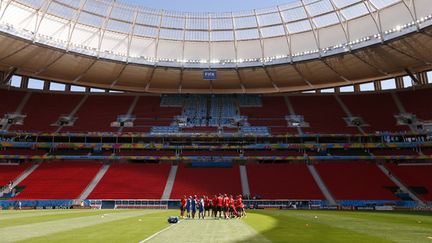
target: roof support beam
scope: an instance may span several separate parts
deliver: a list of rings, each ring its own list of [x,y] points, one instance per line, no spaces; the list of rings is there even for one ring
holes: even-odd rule
[[[112,89],[118,82],[121,76],[124,72],[127,67],[127,63],[125,66],[124,64],[121,70],[112,83],[111,82],[110,88]]]
[[[240,82],[240,86],[242,90],[243,93],[246,93],[246,89],[243,83],[243,82],[240,72],[238,68],[235,69],[239,82]]]
[[[380,16],[380,10],[369,0],[364,0],[363,3],[368,11],[368,12],[375,24],[377,31],[380,36],[381,41],[383,41],[383,33]],[[373,9],[374,11],[370,10]]]
[[[12,53],[5,55],[7,56],[1,57],[0,56],[0,61],[2,61],[10,57],[15,55],[16,54],[29,47],[33,45],[30,43],[28,43],[17,50],[12,52]]]
[[[386,72],[378,67],[370,63],[362,58],[357,54],[354,52],[350,53],[355,57],[362,62],[375,70],[380,73],[386,76],[390,75],[388,74],[390,73]]]
[[[290,61],[291,63],[293,62],[292,51],[291,38],[291,34],[289,32],[289,28],[288,30],[287,24],[284,19],[279,6],[277,6],[279,16],[281,20],[281,24],[282,23],[285,35],[288,48],[289,52]]]
[[[156,38],[154,55],[155,63],[155,67],[157,64],[158,58],[158,54],[159,42],[160,38],[161,26],[163,22],[164,15],[164,11],[162,10],[160,14],[160,19],[157,31],[157,35]]]
[[[276,92],[280,92],[280,89],[279,88],[274,81],[267,68],[267,66],[263,66],[264,72],[265,70],[266,75],[270,81],[273,87],[276,91]]]
[[[153,79],[154,74],[157,67],[154,66],[150,72],[148,81],[145,87],[145,91],[147,92],[149,90],[151,83]]]
[[[212,41],[211,42],[212,38],[211,32],[212,33],[211,15],[209,13],[208,16],[208,57],[209,69],[211,68],[212,58]]]
[[[262,65],[264,69],[266,76],[267,76],[270,83],[276,91],[277,92],[281,91],[280,90],[276,84],[275,84],[266,67],[265,60],[265,49],[261,28],[259,20],[257,15],[256,10],[254,10],[255,20],[256,20],[257,28],[259,35],[261,50],[261,59]]]
[[[301,3],[307,16],[307,18],[310,24],[311,28],[316,44],[317,48],[319,51],[319,56],[321,56],[321,51],[320,53],[321,47],[319,38],[319,34],[318,29],[314,22],[313,23],[312,17],[310,13],[306,7],[304,0],[300,0]]]
[[[82,11],[87,2],[87,0],[79,0],[81,1],[79,7],[75,13],[75,14],[74,18],[71,19],[69,24],[70,24],[69,30],[67,43],[66,46],[66,51],[68,51],[70,50],[71,40],[74,32]]]
[[[13,0],[8,0],[6,3],[6,4],[2,12],[0,17],[0,21],[3,19],[4,15],[6,12],[6,11],[10,5],[12,1]]]
[[[429,62],[419,58],[404,51],[390,44],[386,44],[384,45],[399,53],[410,58],[420,62],[425,65],[431,65],[432,63]]]
[[[412,81],[415,85],[420,85],[421,83],[419,79],[407,68],[405,70],[407,74],[408,74]]]
[[[258,17],[256,11],[257,10],[253,10],[258,32],[260,44],[261,50],[261,61],[265,66],[264,62],[265,54],[263,38],[261,29]]]
[[[315,87],[309,80],[304,77],[304,76],[300,71],[296,65],[297,64],[293,64],[292,66],[294,69],[303,80],[305,83],[313,89],[315,89]]]
[[[180,73],[180,78],[178,88],[178,92],[181,93],[182,93],[182,85],[184,73],[184,68],[181,68]]]
[[[331,4],[333,9],[337,16],[343,31],[346,39],[346,43],[350,43],[350,39],[348,26],[348,22],[346,18],[342,13],[341,11],[336,5],[334,1],[335,0],[329,0],[329,1]],[[351,49],[351,46],[348,45],[350,49]]]
[[[131,28],[129,32],[128,37],[127,52],[126,63],[129,63],[130,55],[130,51],[133,38],[133,37],[135,30],[136,23],[138,14],[138,10],[136,9],[135,8],[134,14],[133,21],[131,25]]]
[[[13,76],[18,69],[19,68],[14,67],[10,67],[8,71],[4,73],[2,80],[0,81],[0,85],[4,85],[9,84]]]
[[[238,79],[240,83],[240,87],[241,87],[243,93],[246,93],[246,89],[244,85],[243,80],[240,74],[237,61],[239,60],[238,53],[238,46],[236,34],[236,24],[235,22],[233,13],[231,11],[231,17],[233,29],[233,42],[234,46],[235,62],[236,67],[235,69]]]
[[[211,45],[211,28],[212,30],[211,19],[210,14],[208,14],[208,61],[207,59],[208,64],[208,68],[211,69],[212,56]],[[210,84],[210,90],[212,94],[213,92],[213,80],[209,80]]]
[[[421,30],[420,29],[419,23],[417,23],[418,17],[417,19],[417,14],[414,3],[414,0],[402,0],[403,5],[404,5],[410,14],[411,17],[416,26],[417,31]]]
[[[99,58],[101,51],[102,44],[107,27],[109,21],[116,1],[112,1],[112,3],[111,3],[107,14],[102,25],[99,30],[99,36],[97,54],[97,58]]]
[[[64,56],[66,55],[66,52],[64,52],[64,53],[60,55],[47,65],[44,67],[35,72],[34,71],[34,75],[38,75],[43,72],[47,70],[47,69],[53,65]]]
[[[73,84],[77,83],[94,65],[98,60],[96,59],[94,59],[92,63],[83,71],[85,72],[83,72],[76,78],[72,81]]]
[[[335,69],[329,64],[328,63],[326,59],[327,58],[324,58],[320,60],[328,67],[328,68],[342,79],[347,82],[351,84],[353,84],[353,81],[350,80],[344,76]]]
[[[52,0],[47,0],[49,1],[44,1],[43,5],[37,10],[36,15],[38,19],[39,17],[39,13],[42,12],[42,16],[40,18],[36,23],[36,24],[33,36],[33,42],[35,42],[41,25],[43,20],[46,15],[47,11],[49,8],[52,2]]]
[[[186,37],[186,33],[187,23],[189,19],[188,20],[188,16],[186,16],[186,19],[184,21],[183,28],[182,45],[182,51],[181,53],[182,57],[181,55],[182,61],[181,59],[182,64],[182,68],[184,68],[184,64],[186,60],[185,59],[185,47]]]

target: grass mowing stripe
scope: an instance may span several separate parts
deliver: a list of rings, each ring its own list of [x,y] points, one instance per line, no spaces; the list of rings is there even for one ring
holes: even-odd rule
[[[143,243],[148,241],[160,234],[167,230],[168,230],[173,227],[182,222],[180,221],[176,224],[172,224],[157,232],[143,240],[138,243]]]
[[[78,213],[89,211],[87,210],[71,210],[69,209],[63,210],[58,209],[60,210],[26,210],[0,211],[0,222],[3,220],[15,219],[20,218],[35,217],[39,216],[52,215],[69,214]]]
[[[430,224],[419,223],[413,218],[417,218],[419,216],[414,216],[409,220],[406,219],[406,223],[399,222],[393,222],[394,219],[383,221],[383,219],[377,220],[375,211],[367,214],[349,215],[348,216],[343,213],[336,215],[324,215],[318,218],[319,221],[326,224],[331,224],[336,220],[340,222],[337,227],[380,237],[397,242],[431,242],[426,238],[432,234],[432,225]],[[303,214],[297,216],[304,218],[308,218],[312,219],[312,215],[308,214],[308,215]]]
[[[331,224],[324,224],[315,220],[311,220],[305,217],[298,217],[292,214],[297,212],[295,211],[276,211],[258,210],[253,212],[249,211],[247,218],[243,219],[246,222],[267,238],[273,242],[377,242],[392,242],[382,238],[346,229],[342,229],[336,226],[340,223],[336,220]]]
[[[367,219],[379,222],[389,222],[397,224],[415,224],[420,227],[428,227],[428,228],[432,227],[432,213],[415,213],[409,214],[401,212],[344,212],[343,216],[347,216],[355,218],[363,218],[367,217]]]
[[[159,211],[145,210],[150,214],[141,215],[120,220],[102,223],[88,227],[59,232],[54,234],[50,234],[39,237],[27,239],[25,242],[41,243],[52,242],[60,242],[64,243],[73,242],[78,242],[82,243],[87,242],[138,242],[161,230],[169,225],[166,220],[170,215],[174,215],[177,210],[174,212],[170,210]]]
[[[23,225],[30,224],[36,222],[41,223],[55,220],[68,219],[97,215],[101,215],[107,212],[96,211],[98,210],[90,211],[86,211],[74,212],[70,209],[70,213],[52,214],[43,214],[43,213],[36,215],[28,217],[13,218],[11,219],[4,220],[0,220],[0,229],[2,228]]]
[[[87,216],[77,218],[56,220],[45,222],[37,222],[29,224],[17,226],[8,227],[0,229],[0,238],[2,242],[11,242],[29,239],[30,238],[52,234],[70,230],[77,229],[84,227],[90,227],[95,225],[113,221],[121,220],[126,218],[148,214],[153,213],[157,211],[125,211],[123,212],[110,213],[102,215]]]
[[[206,242],[240,242],[244,241],[251,242],[269,242],[269,241],[241,220],[234,219],[228,220],[220,219],[222,220],[209,219],[203,220],[184,220],[179,224],[169,228],[161,233],[156,235],[152,238],[147,240],[146,242],[156,243],[161,242],[169,242],[184,243],[195,242],[199,243]]]
[[[432,227],[422,224],[417,223],[414,219],[420,217],[417,215],[412,215],[404,224],[399,221],[394,223],[392,218],[386,221],[377,220],[377,212],[367,212],[369,213],[362,212],[358,214],[352,214],[352,212],[341,212],[325,213],[309,211],[292,211],[287,213],[292,217],[299,219],[306,220],[312,223],[324,224],[329,226],[362,234],[366,234],[370,236],[377,237],[390,241],[397,242],[431,242],[427,237],[431,236],[432,232]],[[378,213],[378,215],[386,215],[382,213]]]

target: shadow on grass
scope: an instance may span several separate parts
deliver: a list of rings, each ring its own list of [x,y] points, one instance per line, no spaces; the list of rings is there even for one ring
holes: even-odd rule
[[[319,222],[318,218],[310,217],[299,217],[297,214],[294,218],[293,214],[299,213],[299,211],[279,210],[272,211],[268,210],[248,211],[248,217],[243,220],[260,235],[258,235],[237,242],[265,242],[267,239],[267,242],[391,242],[382,238],[357,232],[339,227],[337,220],[331,225]],[[312,215],[316,212],[310,211],[300,211],[307,215],[310,214]]]

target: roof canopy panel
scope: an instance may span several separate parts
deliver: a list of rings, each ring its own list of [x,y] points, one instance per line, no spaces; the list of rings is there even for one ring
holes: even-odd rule
[[[132,5],[119,1],[109,0],[12,0],[0,6],[3,15],[1,21],[7,25],[11,33],[38,43],[45,44],[77,53],[130,63],[185,68],[236,68],[298,62],[344,52],[385,41],[388,36],[393,38],[396,32],[419,30],[429,16],[419,16],[418,13],[432,13],[432,6],[429,0],[299,0],[287,4],[264,9],[236,12],[211,13],[168,11]],[[173,56],[160,48],[167,48],[167,42],[174,47]],[[272,47],[267,44],[276,38],[278,44]],[[281,45],[281,38],[285,39],[285,44]],[[199,48],[188,48],[196,44]]]

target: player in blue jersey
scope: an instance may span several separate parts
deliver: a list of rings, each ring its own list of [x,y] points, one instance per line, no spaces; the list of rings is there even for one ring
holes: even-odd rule
[[[199,199],[198,200],[198,205],[199,215],[199,219],[202,219],[200,218],[204,219],[205,217],[204,208],[205,210],[205,204],[204,200],[205,196],[203,196]]]
[[[192,203],[192,198],[193,197],[189,196],[186,202],[187,219],[188,218],[190,219],[191,217],[191,213],[190,215]]]
[[[195,217],[196,212],[197,208],[197,196],[195,195],[191,200],[191,205],[192,219],[196,218]]]

